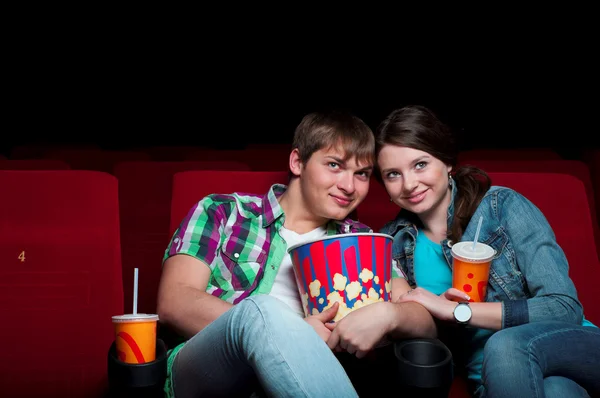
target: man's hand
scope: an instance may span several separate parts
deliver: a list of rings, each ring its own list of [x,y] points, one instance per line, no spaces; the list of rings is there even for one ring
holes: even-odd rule
[[[394,328],[395,317],[394,304],[387,302],[378,302],[366,306],[351,312],[335,324],[326,324],[325,326],[332,331],[327,343],[330,348],[337,351],[344,350],[351,354],[355,354],[357,358],[362,358],[380,343],[387,333]]]
[[[337,301],[331,307],[324,311],[319,314],[306,317],[304,320],[312,326],[320,337],[326,342],[331,334],[331,331],[325,326],[328,322],[333,320],[338,312],[339,304]]]

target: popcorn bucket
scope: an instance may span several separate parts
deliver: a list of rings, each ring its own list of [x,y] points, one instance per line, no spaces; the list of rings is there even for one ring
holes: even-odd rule
[[[339,302],[339,309],[334,321],[338,321],[351,311],[379,301],[391,301],[391,292],[392,236],[378,233],[354,233],[328,236],[292,246],[288,249],[292,262],[298,288],[302,301],[305,316],[319,313],[331,307],[335,302]]]

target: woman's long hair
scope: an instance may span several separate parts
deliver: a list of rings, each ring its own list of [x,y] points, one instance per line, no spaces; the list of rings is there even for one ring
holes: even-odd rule
[[[448,239],[454,242],[460,241],[462,235],[485,193],[489,190],[491,183],[489,176],[481,169],[471,166],[465,166],[455,169],[457,158],[457,151],[455,138],[450,128],[445,124],[430,110],[423,106],[411,105],[392,111],[378,126],[376,136],[376,150],[377,156],[384,145],[392,145],[411,148],[426,152],[444,163],[453,167],[452,177],[458,189],[454,204],[454,216],[450,229],[447,233]]]

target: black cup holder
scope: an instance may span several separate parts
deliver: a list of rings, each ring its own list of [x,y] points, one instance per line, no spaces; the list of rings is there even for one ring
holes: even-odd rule
[[[166,379],[167,351],[166,347],[162,339],[157,339],[156,350],[156,358],[154,361],[142,364],[132,364],[123,362],[118,359],[116,351],[116,345],[114,340],[108,352],[108,367],[109,397],[114,398],[127,397],[131,398],[136,397],[145,397],[149,398],[158,397],[164,397],[163,387]]]
[[[398,369],[398,376],[403,386],[410,387],[414,393],[418,393],[424,397],[447,397],[454,376],[453,371],[453,366],[452,355],[449,349],[440,340],[434,339],[412,339],[398,342],[394,344],[394,352],[397,359]]]

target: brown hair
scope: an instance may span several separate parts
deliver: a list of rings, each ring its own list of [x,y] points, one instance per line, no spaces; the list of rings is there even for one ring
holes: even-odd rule
[[[298,149],[301,161],[305,164],[315,152],[324,148],[330,148],[336,145],[341,145],[344,151],[346,160],[355,156],[358,162],[373,165],[375,161],[375,137],[370,127],[358,117],[343,111],[332,111],[330,112],[314,112],[305,116],[295,130],[292,148]]]
[[[423,106],[411,105],[393,111],[385,118],[377,128],[376,147],[377,155],[384,145],[392,145],[412,148],[426,152],[448,165],[455,166],[457,159],[457,150],[455,138],[450,128],[445,124],[430,110]],[[490,179],[484,171],[472,166],[464,166],[455,170],[453,177],[458,189],[454,204],[454,217],[447,235],[448,239],[454,242],[460,241],[463,233],[481,200],[490,187],[491,183]]]

